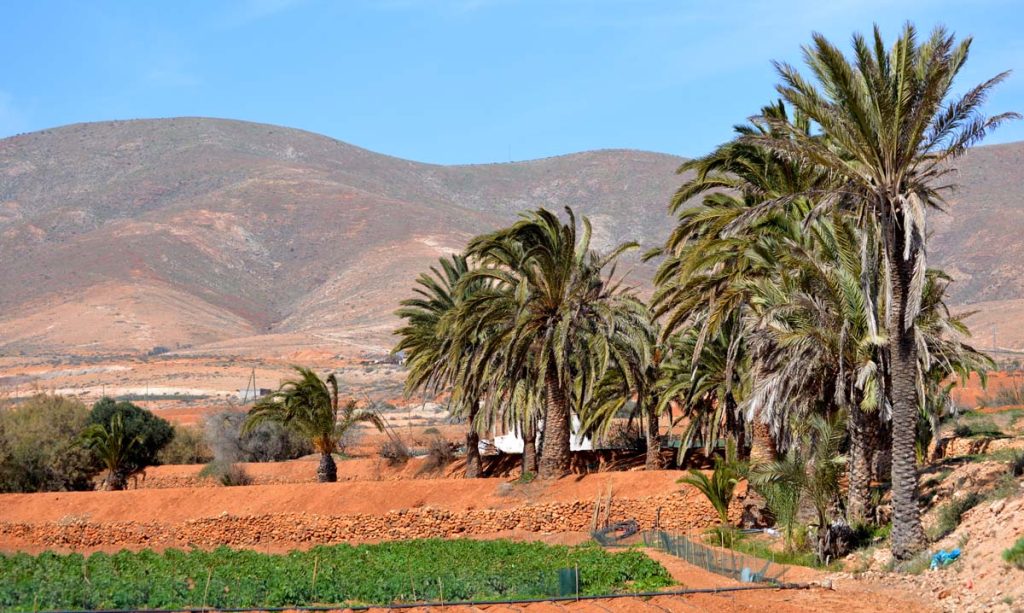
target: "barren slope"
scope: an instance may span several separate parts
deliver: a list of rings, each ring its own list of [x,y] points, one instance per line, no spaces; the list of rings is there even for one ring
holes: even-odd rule
[[[541,205],[557,209],[569,205],[592,217],[598,247],[635,239],[649,247],[662,241],[670,226],[665,206],[680,180],[674,172],[682,158],[638,151],[598,151],[519,163],[449,167],[421,164],[377,154],[323,136],[286,128],[227,120],[183,118],[74,125],[0,140],[0,352],[34,354],[139,353],[158,345],[170,347],[229,346],[233,340],[277,333],[329,344],[387,348],[396,302],[408,293],[414,278],[440,254],[461,248],[468,237],[513,219],[517,212]],[[973,150],[962,165],[963,188],[951,201],[951,215],[933,215],[932,263],[944,266],[962,280],[953,293],[960,303],[987,301],[978,322],[998,328],[1000,346],[1024,346],[1024,327],[1008,314],[1024,309],[1024,271],[1019,256],[1024,240],[1024,210],[1019,206],[1024,184],[1018,173],[1024,146],[1015,144]],[[650,268],[639,267],[634,276],[639,284],[649,278]]]

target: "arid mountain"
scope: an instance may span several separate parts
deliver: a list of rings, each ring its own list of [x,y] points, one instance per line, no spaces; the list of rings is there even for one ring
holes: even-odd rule
[[[521,209],[570,206],[593,219],[598,246],[634,239],[649,247],[663,240],[671,224],[665,207],[680,179],[674,172],[683,159],[662,154],[616,150],[591,152],[520,163],[445,167],[412,162],[370,152],[323,136],[292,129],[236,121],[184,118],[75,125],[0,140],[0,354],[71,354],[141,352],[155,347],[226,347],[237,339],[308,337],[350,346],[387,347],[397,301],[408,294],[414,278],[442,253],[461,248],[470,236],[510,221]],[[1020,174],[1024,144],[979,148],[965,159],[960,178],[965,187],[952,199],[951,214],[933,218],[932,260],[964,279],[955,290],[958,302],[1000,301],[983,316],[985,326],[998,325],[1004,341],[1022,344],[1024,335],[998,314],[1024,310],[1024,181]],[[650,270],[639,266],[632,276],[643,285]]]

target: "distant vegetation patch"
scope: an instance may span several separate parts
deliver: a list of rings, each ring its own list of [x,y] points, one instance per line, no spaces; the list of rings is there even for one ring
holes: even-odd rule
[[[954,429],[954,434],[959,437],[972,438],[1000,438],[1005,436],[1005,434],[994,421],[992,417],[983,414],[971,412],[967,412],[960,417]]]
[[[673,584],[665,569],[642,553],[633,551],[611,554],[594,545],[572,547],[504,541],[442,540],[433,539],[357,546],[343,545],[317,547],[308,551],[277,555],[223,548],[212,551],[154,551],[60,555],[47,552],[37,556],[22,554],[0,557],[0,610],[91,609],[288,607],[315,603],[387,605],[395,602],[485,600],[554,596],[559,592],[559,570],[578,567],[580,594],[598,594],[656,589]]]
[[[193,402],[211,399],[209,394],[193,394],[176,392],[174,393],[165,393],[125,394],[113,397],[114,400],[131,402],[140,401],[163,401],[174,400],[184,402]]]

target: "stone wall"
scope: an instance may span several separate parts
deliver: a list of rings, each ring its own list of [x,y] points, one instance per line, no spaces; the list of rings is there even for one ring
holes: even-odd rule
[[[11,538],[46,546],[74,549],[114,545],[168,547],[258,546],[262,544],[285,543],[298,545],[424,538],[456,538],[462,536],[485,535],[514,530],[537,533],[586,532],[591,529],[595,506],[593,500],[567,503],[542,503],[507,509],[481,509],[454,511],[425,507],[397,510],[381,515],[360,514],[328,516],[301,513],[245,516],[224,515],[185,521],[179,524],[150,523],[126,521],[96,523],[72,518],[63,521],[42,523],[0,523],[0,540]],[[711,526],[718,520],[711,506],[703,498],[676,494],[630,499],[613,499],[608,519],[613,522],[634,517],[643,529],[652,528],[659,517],[661,527],[672,531],[684,531]],[[741,501],[736,500],[731,514],[740,514]]]

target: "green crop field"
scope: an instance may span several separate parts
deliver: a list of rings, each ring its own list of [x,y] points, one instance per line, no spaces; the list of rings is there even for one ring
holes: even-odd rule
[[[557,595],[560,569],[578,567],[580,594],[596,594],[651,590],[673,584],[665,569],[639,551],[627,551],[613,554],[591,545],[572,547],[504,541],[440,540],[433,539],[357,546],[320,546],[304,552],[275,555],[224,548],[186,551],[97,553],[86,557],[78,554],[0,555],[0,610],[186,608],[278,607],[318,604],[383,604],[422,601],[493,600]]]

